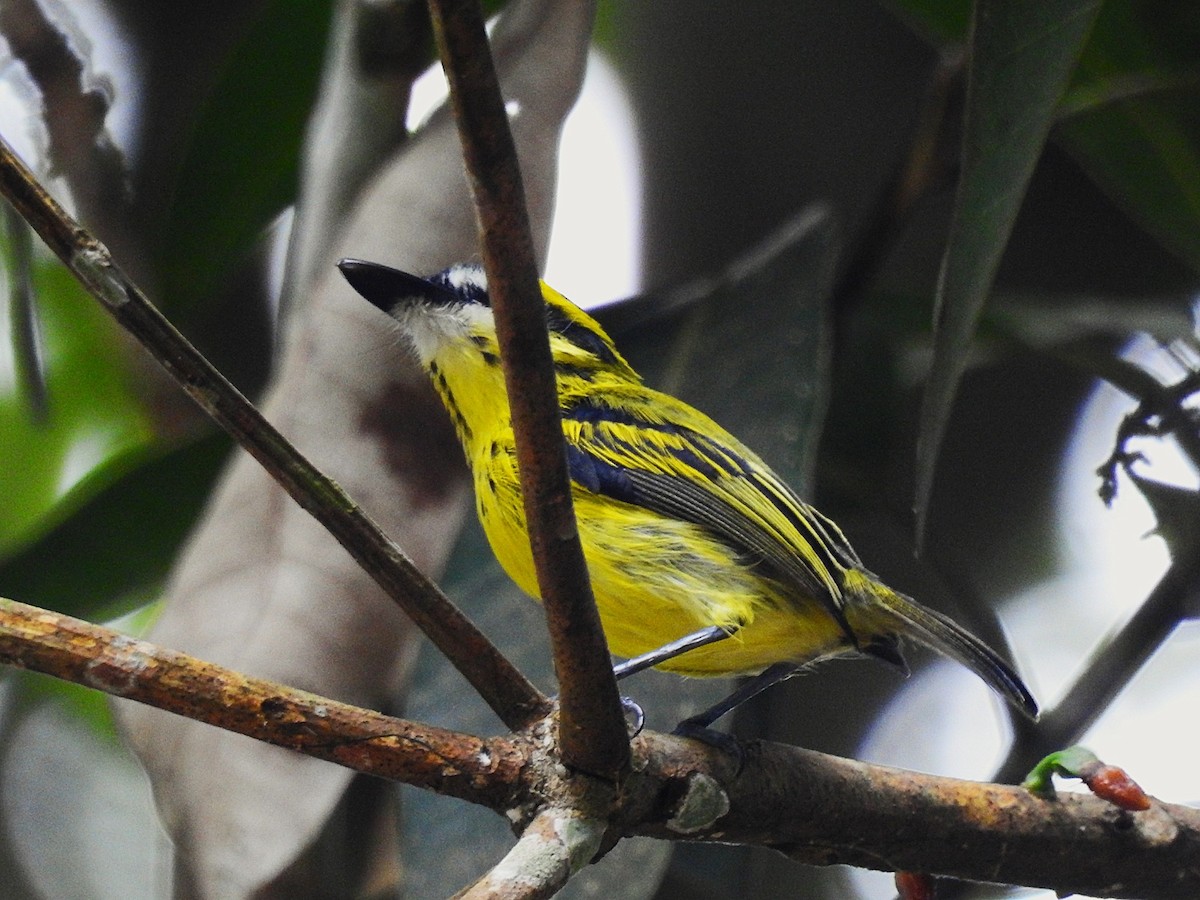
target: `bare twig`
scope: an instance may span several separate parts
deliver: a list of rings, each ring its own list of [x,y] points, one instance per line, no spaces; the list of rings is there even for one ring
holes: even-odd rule
[[[627,739],[609,656],[589,582],[571,500],[553,368],[519,169],[478,0],[430,0],[435,36],[448,78],[481,230],[483,251],[514,427],[525,511],[541,596],[546,610],[561,698],[559,738],[565,764],[610,779],[618,778],[630,765]]]
[[[556,894],[574,873],[588,863],[596,854],[606,829],[604,820],[583,817],[575,809],[547,806],[531,821],[504,859],[478,881],[455,896],[457,900],[542,900]]]
[[[61,614],[0,598],[0,663],[30,669],[165,710],[363,772],[414,785],[502,810],[511,805],[526,754],[513,741],[501,738],[488,740],[392,717],[237,672]]]
[[[168,710],[364,772],[413,784],[504,812],[527,827],[521,858],[553,862],[553,878],[540,881],[548,888],[581,866],[616,836],[637,834],[671,840],[714,841],[772,847],[799,861],[815,865],[848,864],[885,870],[906,869],[1101,896],[1174,898],[1200,896],[1200,810],[1155,802],[1144,812],[1129,812],[1091,795],[1063,794],[1050,800],[1013,786],[974,783],[846,760],[795,747],[759,742],[747,746],[741,766],[709,745],[649,732],[634,740],[635,773],[604,820],[579,814],[577,798],[603,783],[565,771],[542,736],[482,739],[394,718],[254,678],[62,615],[0,598],[0,664],[20,666]],[[580,826],[578,834],[567,834],[559,825]]]
[[[508,726],[517,729],[546,714],[548,702],[337,485],[313,467],[147,300],[142,292],[121,271],[103,245],[64,211],[2,139],[0,139],[0,190],[113,317],[132,334],[209,415],[262,464],[302,507],[320,521],[453,663]]]
[[[1014,720],[1019,736],[996,775],[997,781],[1019,781],[1041,757],[1077,742],[1195,606],[1200,587],[1200,549],[1190,542],[1171,547],[1171,566],[1128,621],[1109,636],[1094,650],[1088,663],[1060,701],[1033,726]],[[1123,359],[1091,352],[1084,346],[1057,348],[1056,357],[1090,375],[1098,374],[1123,392],[1139,401],[1139,411],[1132,419],[1155,417],[1161,420],[1161,434],[1173,436],[1194,466],[1200,469],[1200,433],[1183,412],[1182,403],[1194,389],[1191,376],[1176,386],[1165,386],[1145,370]],[[1124,452],[1122,433],[1113,456],[1114,460]],[[1125,433],[1131,420],[1127,419],[1120,430]]]

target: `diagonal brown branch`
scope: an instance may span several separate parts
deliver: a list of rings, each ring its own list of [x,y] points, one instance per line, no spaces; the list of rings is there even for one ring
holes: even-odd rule
[[[565,764],[610,779],[617,779],[629,766],[628,744],[609,656],[591,590],[574,516],[557,403],[557,392],[520,173],[478,0],[429,0],[435,35],[447,76],[480,225],[483,251],[515,432],[518,461],[530,541],[551,636],[561,701],[559,738]]]
[[[1033,728],[1018,723],[1019,735],[995,777],[1003,781],[1020,779],[1041,757],[1078,741],[1196,607],[1200,590],[1200,546],[1187,541],[1171,545],[1171,566],[1131,616],[1094,649],[1085,667],[1053,708],[1045,712]],[[1162,419],[1166,432],[1187,455],[1194,468],[1200,469],[1200,434],[1190,417],[1182,414],[1184,400],[1192,394],[1191,384],[1163,385],[1149,372],[1104,350],[1096,354],[1086,342],[1055,349],[1055,356],[1088,376],[1100,376],[1139,403],[1139,412]],[[1119,435],[1113,459],[1125,450]]]
[[[262,465],[299,504],[321,522],[456,666],[509,728],[520,728],[548,712],[547,700],[336,484],[317,470],[170,324],[116,265],[104,245],[65,212],[6,143],[0,138],[0,190],[112,316],[135,337],[202,408]]]
[[[577,810],[548,805],[535,816],[502,861],[476,882],[455,895],[454,900],[540,900],[554,896],[577,870],[587,864],[597,853],[607,826],[603,820],[580,815]]]

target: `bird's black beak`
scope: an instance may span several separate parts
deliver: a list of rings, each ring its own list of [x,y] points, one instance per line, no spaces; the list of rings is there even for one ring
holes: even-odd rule
[[[390,315],[396,308],[414,300],[422,300],[439,305],[443,305],[460,300],[452,289],[417,276],[380,264],[353,258],[344,258],[336,264],[353,289],[375,306]]]

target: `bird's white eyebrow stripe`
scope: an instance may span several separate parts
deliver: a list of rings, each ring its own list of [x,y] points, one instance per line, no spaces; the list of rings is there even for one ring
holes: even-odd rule
[[[446,271],[446,280],[451,286],[457,289],[472,288],[483,291],[487,291],[487,283],[486,274],[482,267],[468,264],[454,265]]]

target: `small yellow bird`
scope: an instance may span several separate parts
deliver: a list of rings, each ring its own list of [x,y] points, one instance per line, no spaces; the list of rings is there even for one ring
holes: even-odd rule
[[[867,653],[904,668],[897,641],[908,636],[964,664],[1025,713],[1036,717],[1037,706],[1023,682],[995,652],[950,619],[885,586],[864,567],[836,524],[799,498],[755,453],[701,412],[673,397],[646,387],[595,320],[544,283],[542,288],[579,532],[608,646],[629,661],[615,667],[619,678],[651,666],[692,676],[759,675],[721,703],[687,721],[704,727],[753,694],[818,660]],[[514,437],[485,275],[481,267],[461,264],[427,279],[363,260],[343,259],[338,266],[356,291],[399,323],[451,415],[473,476],[478,516],[495,555],[509,576],[535,599],[538,591],[518,479]]]

